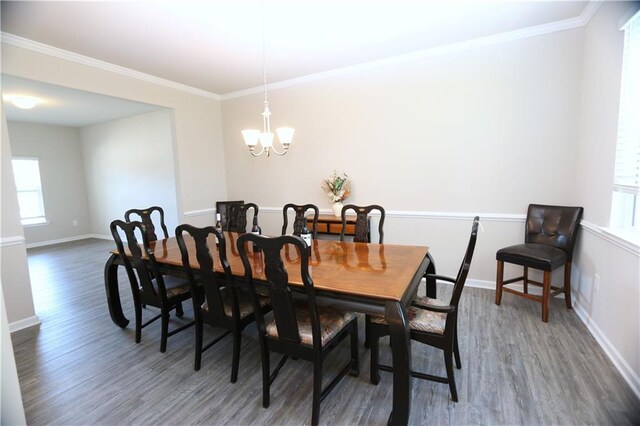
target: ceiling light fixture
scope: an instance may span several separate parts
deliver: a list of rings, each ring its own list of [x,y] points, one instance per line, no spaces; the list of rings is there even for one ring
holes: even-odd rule
[[[294,129],[289,127],[282,127],[275,130],[278,135],[278,139],[283,148],[280,152],[273,146],[274,138],[274,133],[271,132],[270,123],[270,118],[271,114],[268,103],[267,78],[267,69],[266,64],[264,3],[263,1],[262,22],[262,42],[263,64],[264,99],[263,124],[263,131],[250,129],[242,130],[242,133],[245,143],[249,149],[252,156],[257,157],[265,153],[269,157],[272,152],[281,156],[286,154],[293,138]],[[256,148],[259,141],[261,148],[257,153]]]
[[[13,105],[21,109],[31,109],[35,107],[39,102],[40,104],[40,99],[34,97],[22,96],[14,96],[10,98],[13,104]]]

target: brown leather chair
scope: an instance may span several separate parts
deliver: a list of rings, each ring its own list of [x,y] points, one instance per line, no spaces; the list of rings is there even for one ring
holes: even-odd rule
[[[498,250],[496,254],[497,266],[496,294],[495,303],[500,306],[503,291],[518,295],[542,303],[542,322],[548,322],[548,307],[550,298],[560,293],[565,293],[565,303],[568,309],[572,309],[570,284],[572,256],[580,221],[583,213],[583,207],[570,207],[530,204],[528,210],[525,231],[525,243],[511,246]],[[506,280],[503,277],[505,262],[523,266],[523,276]],[[562,288],[551,286],[551,272],[564,265],[564,283]],[[543,270],[543,283],[535,281],[529,278],[528,268]],[[543,288],[542,296],[530,294],[528,290],[529,283]],[[523,282],[523,292],[505,286],[519,281]]]

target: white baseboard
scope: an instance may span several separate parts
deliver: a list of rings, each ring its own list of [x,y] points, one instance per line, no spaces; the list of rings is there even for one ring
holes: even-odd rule
[[[599,328],[587,312],[578,301],[574,299],[573,306],[576,313],[596,340],[630,387],[636,397],[640,400],[640,376],[634,372],[632,368],[620,354],[606,336]]]
[[[28,328],[42,324],[38,316],[34,314],[34,316],[29,317],[16,321],[9,323],[9,329],[10,333],[11,333]]]
[[[89,234],[85,234],[87,235],[82,235],[64,238],[53,240],[38,242],[25,244],[27,249],[32,248],[45,246],[52,245],[80,240],[87,239],[93,236]]]
[[[109,235],[97,234],[91,234],[86,237],[88,238],[93,238],[105,240],[113,240],[113,236]]]

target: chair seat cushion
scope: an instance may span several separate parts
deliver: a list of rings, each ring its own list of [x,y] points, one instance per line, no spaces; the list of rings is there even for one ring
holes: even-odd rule
[[[532,243],[525,243],[511,246],[498,250],[496,254],[496,260],[524,266],[546,271],[551,271],[563,265],[567,262],[567,256],[565,251],[561,249],[547,245]]]
[[[190,289],[189,283],[179,278],[172,276],[168,276],[164,275],[163,278],[167,294],[167,298],[169,299],[189,293]],[[151,281],[157,294],[158,291],[157,282],[155,278]],[[142,287],[140,287],[140,291],[142,291]]]
[[[241,319],[246,317],[254,312],[252,303],[248,295],[242,291],[236,291],[236,295],[238,300],[239,313]],[[227,317],[232,317],[232,300],[230,288],[225,287],[220,290],[223,305],[224,313]],[[258,295],[259,302],[261,307],[268,305],[269,298]],[[202,313],[206,316],[209,312],[209,307],[206,300],[201,307]]]
[[[442,335],[444,334],[447,315],[444,313],[429,311],[418,306],[447,306],[448,304],[436,299],[424,297],[416,297],[408,308],[407,313],[409,320],[409,326],[411,330],[420,331]],[[372,316],[371,321],[376,324],[387,325],[386,321],[384,317]]]
[[[317,308],[320,323],[321,335],[321,343],[323,347],[351,321],[357,317],[354,313],[340,310],[332,307],[324,306]],[[313,345],[313,341],[311,325],[311,320],[308,307],[306,302],[297,302],[295,305],[298,327],[301,343],[309,346]],[[266,327],[267,335],[273,338],[278,338],[278,332],[275,320],[272,320]]]

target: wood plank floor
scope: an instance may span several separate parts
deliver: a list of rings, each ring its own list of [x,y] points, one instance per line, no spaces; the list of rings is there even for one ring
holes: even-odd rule
[[[109,319],[103,280],[103,265],[113,244],[108,241],[88,240],[29,250],[29,264],[37,313],[42,321],[41,327],[15,332],[12,336],[28,424],[69,424],[305,424],[311,421],[312,364],[302,361],[288,361],[272,387],[270,408],[262,408],[260,359],[255,327],[249,327],[244,334],[238,383],[230,384],[231,340],[228,336],[204,354],[200,372],[193,371],[194,328],[170,337],[166,354],[159,353],[159,322],[143,329],[142,342],[135,345],[133,328],[119,329]],[[460,402],[452,403],[447,385],[414,379],[411,424],[520,424],[527,425],[640,424],[640,403],[574,312],[566,310],[561,299],[551,302],[549,324],[540,322],[540,305],[505,293],[501,307],[493,305],[494,291],[467,288],[462,296],[459,322],[462,369],[455,371]],[[384,371],[379,386],[369,384],[369,352],[361,346],[361,376],[345,378],[321,405],[321,424],[385,424],[391,407],[392,376]],[[416,369],[444,376],[442,352],[418,344],[413,344],[413,362]],[[328,360],[325,380],[349,357],[347,341]],[[121,272],[121,292],[126,316],[134,318],[126,275]],[[390,363],[389,345],[381,345],[381,362]],[[439,287],[440,298],[447,300],[451,287]],[[184,320],[192,319],[191,308],[187,308]],[[172,325],[183,323],[172,315]],[[150,309],[144,314],[150,316],[156,312]],[[360,334],[363,341],[362,320]]]

